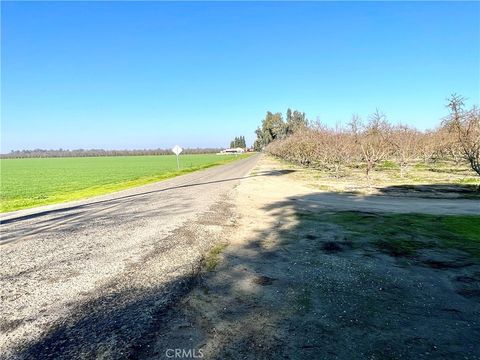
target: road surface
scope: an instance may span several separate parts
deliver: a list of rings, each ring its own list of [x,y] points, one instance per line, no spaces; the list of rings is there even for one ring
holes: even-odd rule
[[[0,263],[0,358],[62,358],[95,357],[120,358],[132,351],[132,343],[140,346],[140,339],[156,319],[158,312],[168,304],[174,293],[178,293],[190,283],[203,255],[216,240],[219,225],[229,224],[229,193],[257,162],[258,154],[232,163],[178,177],[173,179],[85,200],[1,214]]]

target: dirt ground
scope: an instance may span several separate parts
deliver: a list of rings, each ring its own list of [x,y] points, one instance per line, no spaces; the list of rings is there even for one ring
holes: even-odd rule
[[[335,201],[324,203],[323,194],[312,194],[312,187],[289,168],[265,156],[248,177],[236,188],[234,226],[223,229],[223,240],[205,259],[205,271],[197,278],[195,287],[164,314],[158,327],[138,350],[135,358],[157,359],[161,358],[258,359],[480,359],[480,264],[477,259],[460,250],[438,248],[420,249],[414,258],[395,256],[374,247],[368,237],[359,238],[331,220],[337,211],[353,210],[366,217],[388,212],[417,212],[419,202],[423,201],[422,210],[428,213],[467,214],[480,213],[477,200],[450,200],[439,207],[435,199],[422,199],[401,208],[384,196],[380,206],[370,206],[376,199],[349,199],[336,208]],[[266,171],[276,176],[260,176]]]

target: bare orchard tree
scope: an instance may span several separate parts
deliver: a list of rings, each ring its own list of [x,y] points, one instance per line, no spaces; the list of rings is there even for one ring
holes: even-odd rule
[[[446,160],[451,158],[450,153],[451,153],[450,149],[452,142],[453,137],[450,131],[444,127],[440,127],[434,131],[426,132],[422,138],[421,144],[422,148],[421,151],[426,163],[428,162],[433,163],[439,160]],[[429,158],[425,157],[429,156]]]
[[[438,157],[447,160],[451,160],[457,165],[464,161],[464,152],[461,144],[458,140],[456,135],[450,130],[446,129],[442,129],[439,133],[439,146],[437,150]]]
[[[400,169],[400,175],[403,179],[405,172],[413,160],[414,160],[420,155],[421,137],[421,133],[415,129],[411,128],[406,125],[399,125],[391,129],[389,140],[392,147],[394,159]]]
[[[304,166],[315,166],[315,155],[318,151],[318,145],[315,140],[315,134],[311,131],[305,129],[303,130],[299,130],[288,138],[286,145],[287,149],[285,151],[289,154],[289,158],[298,163]]]
[[[446,126],[454,136],[462,151],[465,158],[469,163],[472,169],[480,176],[480,114],[479,109],[475,106],[469,110],[464,110],[464,98],[454,94],[447,100],[449,101],[447,106],[450,110],[450,114],[444,122]]]
[[[316,134],[310,130],[303,130],[295,133],[294,134],[282,139],[277,139],[271,142],[266,148],[267,152],[273,155],[304,166],[316,166],[316,155],[318,147],[316,140]]]
[[[329,145],[329,138],[330,134],[327,126],[318,120],[312,125],[312,129],[311,131],[313,135],[313,140],[315,144],[315,151],[313,157],[313,164],[315,168],[323,169],[328,171],[328,154],[327,150]]]
[[[429,130],[422,134],[421,138],[419,140],[419,154],[423,160],[424,164],[432,164],[437,160],[438,156],[438,150],[441,145],[439,141],[439,129],[434,130]]]
[[[366,165],[365,170],[367,179],[370,179],[370,174],[381,161],[385,160],[391,151],[391,148],[389,140],[389,133],[390,127],[384,114],[376,110],[374,114],[371,115],[367,124],[363,125],[358,117],[354,116],[349,124],[354,137],[361,159]]]
[[[355,143],[352,134],[347,131],[338,124],[333,128],[326,129],[326,135],[324,142],[324,159],[328,170],[333,172],[337,179],[344,170],[351,162],[355,155]]]

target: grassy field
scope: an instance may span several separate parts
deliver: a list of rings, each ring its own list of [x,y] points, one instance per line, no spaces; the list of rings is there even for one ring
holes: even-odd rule
[[[180,155],[180,171],[177,170],[176,159],[174,155],[159,156],[142,156],[61,158],[0,159],[1,171],[1,201],[0,212],[6,212],[35,206],[85,198],[157,181],[216,165],[223,164],[248,155],[237,156],[233,155],[218,156],[214,154],[205,154],[201,155]]]

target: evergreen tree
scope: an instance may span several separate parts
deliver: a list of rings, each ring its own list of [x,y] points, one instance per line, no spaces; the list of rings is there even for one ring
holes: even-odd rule
[[[243,136],[238,136],[240,137],[235,137],[233,141],[230,142],[230,148],[241,148],[245,149],[247,147],[246,144],[245,137]]]
[[[304,112],[303,113],[296,110],[292,113],[291,108],[287,109],[287,116],[286,131],[287,135],[290,135],[302,129],[304,129],[308,127],[308,121]]]
[[[286,114],[286,121],[288,125],[291,121],[292,117],[292,110],[289,108],[288,107]]]
[[[274,114],[268,111],[265,117],[262,121],[262,126],[256,130],[257,138],[254,144],[255,149],[259,150],[274,140],[278,139],[282,139],[286,137],[287,133],[287,125],[284,121],[280,112]]]

